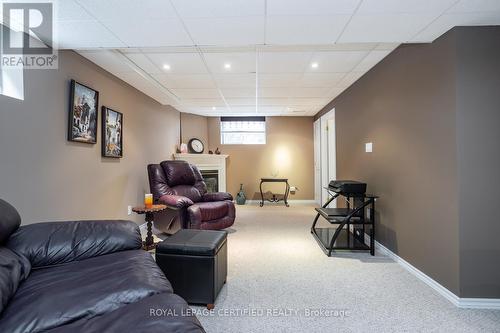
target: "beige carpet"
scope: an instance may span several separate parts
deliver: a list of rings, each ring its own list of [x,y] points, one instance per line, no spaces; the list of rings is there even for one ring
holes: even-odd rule
[[[314,214],[314,207],[294,206],[287,208],[280,206],[237,206],[237,219],[228,237],[229,258],[227,283],[220,293],[214,310],[210,312],[201,307],[193,307],[208,333],[225,332],[435,332],[500,332],[500,311],[459,309],[384,255],[372,257],[366,253],[344,254],[329,258],[323,253],[309,231]]]

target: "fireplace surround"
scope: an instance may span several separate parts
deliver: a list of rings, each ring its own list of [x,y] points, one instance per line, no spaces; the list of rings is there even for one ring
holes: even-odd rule
[[[226,185],[226,160],[229,156],[227,155],[205,154],[174,154],[173,156],[175,160],[183,160],[189,163],[197,166],[201,172],[208,187],[211,182],[213,185],[215,177],[214,174],[216,174],[217,178],[218,187],[217,191],[222,192],[227,192]]]

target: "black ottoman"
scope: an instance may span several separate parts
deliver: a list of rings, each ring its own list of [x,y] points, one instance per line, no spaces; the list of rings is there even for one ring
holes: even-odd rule
[[[226,281],[227,271],[227,233],[223,231],[217,231],[186,229],[181,229],[175,234],[158,244],[156,248],[156,262],[172,285],[174,292],[184,298],[190,304],[206,304],[208,309],[212,309],[217,296]]]

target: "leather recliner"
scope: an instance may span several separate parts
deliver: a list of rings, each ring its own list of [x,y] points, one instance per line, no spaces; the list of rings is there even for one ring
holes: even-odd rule
[[[177,160],[173,161],[164,161],[159,164],[152,164],[148,165],[148,173],[151,192],[156,203],[164,204],[177,212],[175,218],[179,220],[182,229],[191,229],[219,230],[230,227],[234,223],[235,217],[235,208],[232,195],[224,192],[208,193],[206,185],[200,172],[197,167],[186,162]]]

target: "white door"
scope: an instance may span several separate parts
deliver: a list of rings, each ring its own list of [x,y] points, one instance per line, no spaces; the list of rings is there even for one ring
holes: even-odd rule
[[[321,132],[320,136],[321,154],[320,158],[321,162],[321,201],[323,205],[330,197],[329,193],[323,188],[328,186],[329,182],[336,179],[336,149],[335,126],[335,109],[333,109],[320,118],[321,124]],[[329,207],[335,207],[337,203],[333,202]]]
[[[315,202],[319,205],[321,205],[321,146],[321,142],[320,138],[321,128],[321,123],[320,118],[314,122],[314,189],[315,187],[314,198]]]
[[[328,149],[327,148],[328,154],[328,181],[336,179],[336,142],[335,123],[335,119],[330,117],[327,121],[327,125]]]

